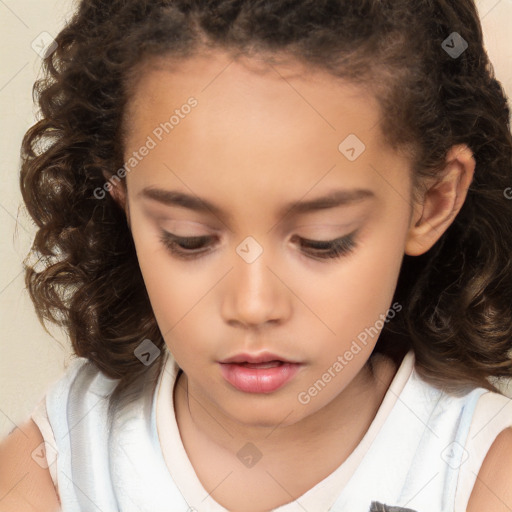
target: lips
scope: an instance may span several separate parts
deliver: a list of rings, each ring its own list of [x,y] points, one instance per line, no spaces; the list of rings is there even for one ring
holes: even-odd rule
[[[302,365],[271,353],[264,353],[260,354],[239,354],[219,362],[221,373],[225,380],[232,386],[240,391],[248,393],[271,393],[278,390],[293,378],[297,373]]]

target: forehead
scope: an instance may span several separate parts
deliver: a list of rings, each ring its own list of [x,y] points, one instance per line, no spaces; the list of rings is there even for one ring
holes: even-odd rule
[[[320,180],[326,187],[342,178],[346,187],[359,188],[368,186],[384,168],[397,168],[397,155],[384,143],[380,128],[380,109],[377,101],[367,90],[320,71],[313,72],[302,64],[290,62],[275,64],[253,58],[234,58],[222,53],[213,53],[180,60],[159,59],[157,64],[143,67],[130,101],[125,123],[128,135],[125,147],[127,157],[150,138],[155,142],[154,147],[128,178],[139,188],[165,183],[178,183],[176,177],[181,175],[192,189],[213,190],[234,177],[249,187],[255,184],[263,192],[271,187],[293,191],[290,197],[299,197]],[[197,104],[192,108],[186,107],[192,97]]]
[[[162,58],[153,59],[138,67],[129,103],[130,115],[137,115],[139,122],[150,118],[155,109],[160,109],[159,114],[164,115],[183,103],[192,95],[201,100],[203,114],[231,116],[236,109],[243,118],[257,121],[278,119],[278,114],[285,112],[293,120],[310,118],[312,128],[318,128],[332,132],[345,130],[350,124],[353,131],[376,126],[379,120],[380,111],[378,103],[368,90],[322,71],[310,68],[305,64],[294,61],[280,60],[276,63],[257,57],[232,56],[222,52],[212,52],[184,59]]]

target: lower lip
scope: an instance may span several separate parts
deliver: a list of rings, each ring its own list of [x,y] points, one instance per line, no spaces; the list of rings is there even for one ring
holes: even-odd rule
[[[221,372],[226,381],[239,390],[248,393],[270,393],[277,390],[283,386],[295,376],[301,365],[296,363],[284,363],[279,366],[268,368],[250,368],[246,367],[241,364],[231,363],[220,363]]]

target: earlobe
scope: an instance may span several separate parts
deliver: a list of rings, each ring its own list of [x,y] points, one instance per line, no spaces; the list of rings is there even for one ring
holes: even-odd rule
[[[423,254],[429,250],[449,227],[459,212],[466,198],[468,190],[473,178],[476,163],[471,150],[466,144],[452,146],[447,155],[445,167],[438,177],[430,182],[422,197],[421,205],[415,203],[404,250],[407,255],[415,256]]]

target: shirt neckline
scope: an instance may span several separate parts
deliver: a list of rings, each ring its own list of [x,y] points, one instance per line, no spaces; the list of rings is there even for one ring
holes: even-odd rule
[[[211,512],[229,512],[211,497],[200,481],[190,461],[183,445],[176,420],[174,402],[174,389],[179,368],[176,362],[168,350],[166,350],[166,358],[155,393],[156,399],[156,422],[154,426],[164,460],[168,470],[175,484],[189,505],[199,511],[207,510]],[[414,353],[411,349],[404,357],[389,386],[374,418],[365,434],[357,446],[342,464],[317,484],[295,500],[274,509],[275,512],[303,512],[304,509],[308,510],[327,509],[332,506],[354,473],[375,440],[413,372],[415,359]]]

